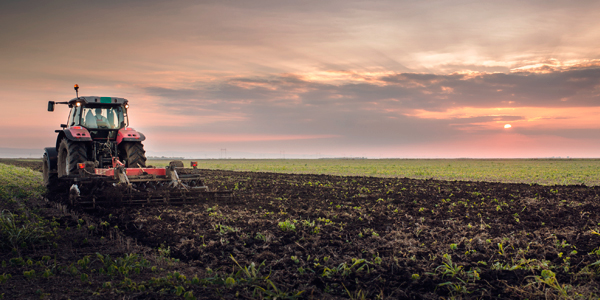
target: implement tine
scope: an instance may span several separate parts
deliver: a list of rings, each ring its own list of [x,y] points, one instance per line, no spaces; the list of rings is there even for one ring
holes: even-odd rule
[[[122,196],[121,201],[116,202],[108,198],[98,198],[94,196],[88,197],[83,196],[77,197],[78,205],[92,207],[105,205],[114,206],[134,206],[157,205],[166,205],[188,204],[199,203],[208,200],[229,200],[233,198],[232,193],[227,191],[213,192],[207,192],[199,190],[188,193],[179,194],[175,191],[165,191],[162,193],[151,194],[153,193],[134,193]]]
[[[126,184],[127,186],[131,186],[131,184],[126,174],[125,168],[121,166],[117,166],[119,167],[115,167],[115,174],[118,178],[120,182],[120,184]]]
[[[176,170],[174,166],[169,166],[167,167],[166,168],[166,173],[167,175],[171,180],[170,186],[175,187],[180,187],[186,190],[186,191],[190,191],[189,190],[185,184],[183,184],[179,177]]]

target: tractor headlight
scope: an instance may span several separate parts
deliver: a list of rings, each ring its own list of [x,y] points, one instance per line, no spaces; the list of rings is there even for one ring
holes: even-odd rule
[[[82,105],[81,104],[80,102],[76,102],[76,106],[78,107]]]

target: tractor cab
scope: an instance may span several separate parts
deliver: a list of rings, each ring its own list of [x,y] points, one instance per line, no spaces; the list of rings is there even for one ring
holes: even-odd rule
[[[80,126],[85,127],[90,133],[92,139],[111,140],[116,140],[118,130],[128,126],[127,107],[128,107],[127,100],[122,98],[104,97],[89,96],[83,97],[84,96],[69,100],[68,104],[71,109],[67,123],[67,127]]]
[[[68,124],[70,126],[75,126],[80,125],[85,127],[89,130],[98,129],[119,129],[127,126],[124,110],[122,107],[95,107],[91,106],[85,107],[77,107],[73,108],[70,114]]]

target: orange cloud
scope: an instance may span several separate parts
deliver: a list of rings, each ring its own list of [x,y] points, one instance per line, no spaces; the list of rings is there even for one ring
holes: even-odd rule
[[[397,74],[396,72],[388,71],[373,72],[365,71],[342,71],[328,70],[326,71],[317,71],[298,73],[297,76],[302,80],[310,82],[315,82],[331,84],[342,84],[350,82],[356,83],[365,82],[379,86],[384,86],[388,84],[380,79],[383,77]]]
[[[545,73],[550,73],[554,72],[567,70],[573,68],[583,68],[596,67],[600,66],[600,60],[596,59],[590,60],[576,60],[560,61],[556,59],[550,59],[540,62],[532,62],[520,67],[513,68],[509,71],[513,72]]]
[[[485,108],[463,107],[439,112],[420,109],[416,109],[404,114],[408,116],[424,119],[436,119],[440,120],[445,119],[465,119],[483,117],[492,117],[492,121],[470,123],[467,125],[476,125],[481,129],[488,129],[501,128],[506,122],[502,117],[521,117],[521,119],[509,121],[514,128],[531,128],[555,129],[600,128],[600,123],[597,116],[600,114],[600,107],[578,107],[556,108],[523,107],[511,108]]]

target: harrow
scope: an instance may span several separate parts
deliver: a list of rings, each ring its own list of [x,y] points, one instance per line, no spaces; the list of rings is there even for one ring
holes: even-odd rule
[[[78,164],[79,173],[74,176],[70,175],[59,178],[59,186],[69,186],[69,192],[68,201],[72,206],[86,208],[94,208],[98,206],[134,206],[157,205],[177,205],[197,203],[204,200],[226,200],[232,198],[232,193],[228,191],[209,191],[197,167],[197,162],[191,162],[192,168],[183,168],[181,162],[171,162],[166,168],[126,168],[117,158],[113,158],[113,168],[95,168],[93,162],[87,162]]]

